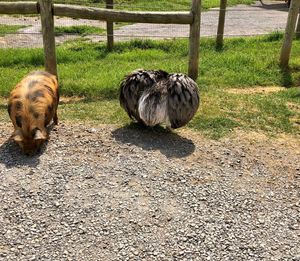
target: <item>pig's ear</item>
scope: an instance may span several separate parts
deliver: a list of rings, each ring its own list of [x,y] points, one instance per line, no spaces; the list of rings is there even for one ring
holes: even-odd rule
[[[39,129],[37,128],[33,130],[34,134],[34,140],[45,140],[47,139],[46,135],[44,135],[42,131]]]
[[[11,138],[16,142],[22,142],[23,140],[23,136],[20,130],[16,130],[13,134]]]

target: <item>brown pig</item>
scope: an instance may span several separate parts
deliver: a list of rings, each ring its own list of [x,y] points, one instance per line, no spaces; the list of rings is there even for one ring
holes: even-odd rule
[[[54,124],[58,124],[57,110],[59,99],[58,81],[55,75],[42,71],[34,71],[23,78],[15,87],[10,94],[8,105],[8,112],[14,126],[14,131],[12,138],[22,149],[25,154],[31,155],[37,152],[41,146],[48,138],[47,127],[53,118]]]

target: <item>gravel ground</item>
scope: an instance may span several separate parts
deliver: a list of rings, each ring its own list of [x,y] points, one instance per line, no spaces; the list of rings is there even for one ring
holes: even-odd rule
[[[189,130],[183,130],[173,133],[129,127],[75,125],[65,122],[52,130],[51,139],[43,152],[33,158],[22,156],[16,146],[7,141],[12,129],[11,125],[0,123],[0,130],[0,256],[0,260],[273,260],[300,260],[300,140],[286,137],[271,139],[259,134],[238,132],[223,140],[213,141]]]
[[[224,35],[229,37],[236,36],[246,36],[267,34],[276,31],[284,31],[286,25],[288,13],[288,9],[283,1],[278,3],[277,1],[263,1],[267,4],[262,6],[262,5],[259,1],[252,5],[239,5],[227,8],[228,11],[226,16],[225,31]],[[162,39],[166,38],[189,37],[189,25],[149,24],[134,24],[122,27],[115,31],[115,35],[117,35],[117,39],[126,40],[132,39],[132,37]],[[211,37],[212,36],[216,36],[219,16],[219,12],[216,7],[207,12],[202,12],[201,23],[201,36]]]
[[[226,36],[255,35],[266,34],[277,30],[282,32],[286,25],[288,10],[284,2],[272,1],[263,1],[267,4],[263,5],[258,1],[251,6],[243,5],[239,5],[228,8],[226,20],[225,32]],[[179,25],[147,24],[138,23],[120,27],[114,31],[116,41],[129,40],[136,38],[164,39],[168,38],[189,37],[189,25]],[[7,16],[0,16],[0,24],[22,24],[31,26],[19,31],[26,34],[12,35],[7,35],[4,37],[0,37],[0,48],[15,47],[42,47],[42,38],[40,34],[41,28],[39,21],[35,18],[27,18]],[[218,16],[220,15],[216,9],[211,9],[210,11],[202,13],[201,36],[215,36],[217,32]],[[56,26],[64,25],[78,25],[83,24],[97,26],[105,28],[105,23],[103,22],[80,19],[75,20],[66,18],[55,19]],[[64,35],[55,38],[58,44],[77,37],[73,35]],[[106,36],[90,35],[85,37],[95,42],[100,41],[106,41]]]

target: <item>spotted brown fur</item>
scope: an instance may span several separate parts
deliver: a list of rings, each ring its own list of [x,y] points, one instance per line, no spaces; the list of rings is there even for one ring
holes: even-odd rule
[[[58,83],[55,75],[42,71],[36,71],[29,74],[22,79],[11,92],[8,104],[8,112],[15,129],[13,136],[14,140],[22,147],[25,153],[35,151],[48,137],[46,128],[53,118],[56,125],[57,123],[57,110],[59,99]]]

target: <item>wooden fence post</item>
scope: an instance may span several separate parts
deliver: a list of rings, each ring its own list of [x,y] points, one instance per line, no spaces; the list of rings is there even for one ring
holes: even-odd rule
[[[217,49],[221,49],[223,46],[224,31],[225,23],[225,19],[227,3],[227,0],[220,0],[220,6],[219,17],[218,28],[217,32],[216,45]]]
[[[45,70],[57,76],[57,68],[56,57],[55,42],[54,25],[52,0],[38,0],[41,18],[42,29],[43,39],[44,52],[45,62]]]
[[[296,28],[296,38],[299,39],[300,39],[300,12],[298,15],[298,20]]]
[[[292,46],[292,43],[294,35],[296,25],[297,17],[299,12],[300,2],[299,0],[292,0],[291,3],[288,16],[286,28],[280,57],[280,65],[283,69],[287,69],[289,64],[289,60]]]
[[[112,51],[114,44],[114,23],[110,21],[107,21],[107,49],[110,51]],[[109,9],[113,9],[113,4],[114,4],[113,0],[106,0],[106,8]]]
[[[199,57],[200,39],[200,35],[201,13],[201,0],[192,0],[192,5],[191,12],[193,15],[193,22],[190,26],[190,30],[189,49],[189,64],[188,73],[189,77],[190,77],[195,80],[198,78],[199,68]]]

